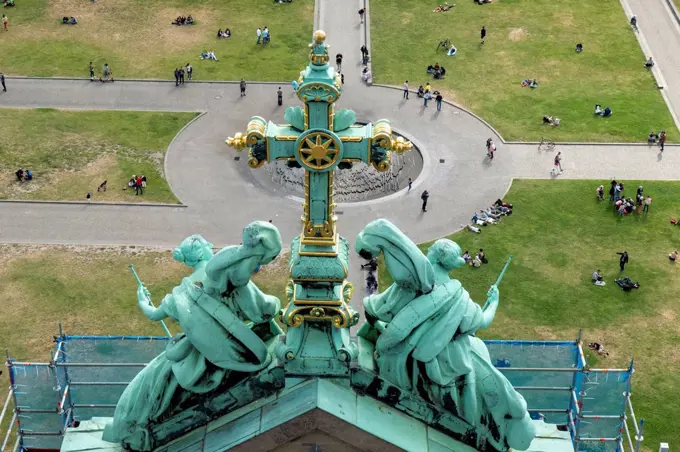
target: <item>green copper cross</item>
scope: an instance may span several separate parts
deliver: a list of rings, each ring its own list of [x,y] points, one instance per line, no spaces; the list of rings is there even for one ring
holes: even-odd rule
[[[342,94],[342,78],[330,64],[325,32],[315,31],[309,54],[309,63],[293,86],[304,107],[287,107],[284,117],[286,124],[276,124],[258,116],[252,117],[244,134],[238,133],[226,140],[227,144],[240,151],[248,147],[248,166],[259,169],[266,161],[285,160],[289,166],[305,168],[304,198],[301,234],[291,243],[290,278],[287,288],[288,303],[281,320],[290,327],[277,353],[286,363],[287,373],[306,375],[340,375],[347,374],[349,361],[355,356],[356,347],[349,339],[349,327],[358,322],[358,315],[348,304],[354,288],[347,280],[349,252],[348,242],[337,234],[333,188],[333,175],[336,168],[349,168],[355,162],[365,162],[381,172],[389,169],[391,152],[403,153],[413,146],[401,137],[394,139],[389,121],[381,119],[374,124],[355,124],[356,116],[353,110],[341,109],[336,112],[334,104]]]
[[[248,163],[251,168],[258,168],[266,162],[277,160],[286,160],[292,165],[305,168],[305,198],[303,218],[302,244],[306,251],[318,253],[336,253],[330,249],[337,243],[333,197],[333,172],[336,167],[349,167],[352,162],[362,161],[373,166],[379,171],[386,171],[389,167],[391,150],[400,153],[411,149],[411,144],[400,137],[393,141],[390,122],[382,119],[374,124],[355,125],[356,114],[351,110],[342,109],[335,113],[334,103],[340,98],[342,91],[341,77],[329,63],[328,45],[324,43],[326,36],[323,31],[316,31],[309,56],[310,63],[300,74],[295,90],[299,99],[304,102],[304,109],[297,107],[287,107],[284,118],[287,124],[275,124],[255,115],[248,124],[245,135],[237,134],[227,140],[227,144],[239,150],[250,147]]]

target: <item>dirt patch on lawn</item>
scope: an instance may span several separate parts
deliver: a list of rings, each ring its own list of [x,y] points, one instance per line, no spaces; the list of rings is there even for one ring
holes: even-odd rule
[[[514,28],[509,32],[508,37],[508,39],[512,41],[519,41],[525,39],[528,33],[526,29],[522,28]]]
[[[400,18],[400,20],[401,24],[406,25],[411,23],[414,17],[414,14],[409,12],[402,12]]]

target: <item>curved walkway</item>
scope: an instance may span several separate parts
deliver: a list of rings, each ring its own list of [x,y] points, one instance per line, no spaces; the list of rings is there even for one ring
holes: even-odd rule
[[[173,142],[166,161],[167,177],[176,194],[189,207],[176,209],[146,206],[62,205],[15,203],[0,203],[0,242],[119,244],[174,246],[186,235],[199,231],[218,245],[238,242],[244,225],[256,218],[275,220],[286,242],[299,232],[299,201],[284,194],[262,189],[251,175],[244,158],[235,162],[236,153],[224,145],[225,137],[243,129],[249,117],[257,114],[276,121],[282,121],[284,108],[276,105],[276,84],[250,84],[247,97],[240,97],[237,84],[230,83],[196,83],[177,88],[170,82],[124,82],[102,84],[79,80],[12,79],[9,91],[0,95],[0,103],[7,107],[38,107],[121,110],[198,111],[208,112],[189,126]],[[403,101],[401,90],[384,87],[366,87],[360,81],[359,48],[366,37],[356,12],[365,0],[357,0],[355,9],[329,0],[317,0],[317,26],[328,32],[332,53],[343,53],[346,85],[339,107],[355,109],[359,120],[373,121],[389,117],[394,127],[414,137],[429,162],[410,193],[403,192],[387,199],[338,206],[339,227],[342,234],[351,240],[368,221],[382,217],[390,219],[416,241],[424,241],[448,234],[467,221],[472,212],[503,195],[513,178],[548,178],[554,154],[539,153],[533,144],[501,144],[493,163],[485,161],[484,142],[490,135],[501,141],[483,122],[455,106],[447,105],[438,114],[433,102],[427,109],[414,95],[410,101]],[[643,145],[559,145],[565,169],[560,178],[678,179],[677,169],[680,162],[677,147],[669,146],[663,155]],[[421,214],[419,195],[424,188],[430,192],[429,211]],[[287,83],[284,105],[300,105]],[[640,3],[664,0],[632,0]]]

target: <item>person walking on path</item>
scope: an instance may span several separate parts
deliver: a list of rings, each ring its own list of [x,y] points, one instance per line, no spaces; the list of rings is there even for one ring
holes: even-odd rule
[[[487,155],[490,160],[492,160],[494,157],[494,153],[496,149],[496,148],[495,144],[493,140],[489,139],[488,144],[488,150]]]
[[[8,19],[6,15],[4,13],[2,16],[2,20],[5,32],[6,31],[8,31]]]
[[[368,54],[368,51],[366,45],[362,45],[360,49],[362,56],[362,61],[367,58]]]
[[[184,84],[185,71],[184,70],[181,66],[179,69],[179,82],[180,84]]]
[[[89,68],[90,80],[93,81],[95,80],[95,70],[92,62],[89,63]]]
[[[647,215],[649,210],[649,208],[652,202],[652,197],[648,195],[644,202],[643,211],[644,214]]]
[[[0,72],[0,84],[2,85],[3,91],[4,92],[6,92],[7,91],[5,82],[5,78],[4,73]]]
[[[105,63],[103,69],[103,80],[104,82],[109,80],[111,72],[109,67],[107,63]]]
[[[336,54],[336,58],[337,72],[339,73],[341,72],[341,68],[342,62],[343,57],[341,53],[337,53],[339,54]]]
[[[175,68],[174,73],[175,80],[176,84],[176,86],[179,86],[179,72],[178,68]]]
[[[481,44],[484,44],[486,35],[487,35],[487,30],[486,32],[485,26],[483,26],[480,32],[481,42]]]
[[[279,88],[278,86],[277,95],[277,101],[279,106],[282,106],[283,100],[283,93],[280,86]]]
[[[561,155],[561,151],[557,153],[557,154],[554,158],[554,163],[553,168],[551,171],[551,173],[557,174],[559,169],[559,173],[563,172],[563,170],[561,166],[561,159],[562,159]]]
[[[241,79],[240,84],[240,95],[242,96],[246,96],[246,83],[244,79]]]
[[[262,32],[261,28],[258,27],[256,32],[257,38],[257,44],[260,44],[262,36]]]
[[[659,136],[658,141],[660,149],[660,152],[663,152],[666,139],[666,133],[665,131],[661,131]]]
[[[438,91],[435,98],[437,107],[437,111],[440,112],[442,107],[443,96]]]
[[[403,99],[408,100],[409,98],[409,88],[408,81],[407,79],[404,83],[403,88],[404,92],[403,93]]]
[[[428,106],[428,102],[432,97],[432,95],[430,91],[426,91],[423,96],[424,102],[424,107],[426,107]]]
[[[426,190],[421,194],[422,206],[422,212],[427,212],[427,210],[426,209],[429,197],[429,194],[427,190]]]
[[[362,24],[364,23],[365,9],[366,8],[361,8],[358,12],[358,13],[360,17],[360,23]]]
[[[620,272],[623,272],[625,268],[625,266],[628,262],[629,261],[629,257],[627,251],[622,252],[624,253],[616,253],[621,256],[620,259]]]
[[[188,62],[186,66],[186,71],[189,82],[190,80],[191,82],[192,78],[193,68],[192,67]]]
[[[412,188],[412,178],[409,177],[408,182],[408,192],[410,192]]]

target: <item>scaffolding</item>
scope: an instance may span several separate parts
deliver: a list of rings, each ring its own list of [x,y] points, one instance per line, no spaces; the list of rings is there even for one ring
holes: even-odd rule
[[[93,417],[112,417],[118,399],[127,385],[144,366],[165,349],[168,338],[151,336],[65,336],[60,323],[54,350],[47,362],[25,362],[14,360],[6,349],[6,360],[10,384],[0,415],[0,427],[9,418],[10,422],[3,439],[0,451],[59,450],[66,428]],[[644,419],[637,421],[631,400],[631,378],[634,372],[633,359],[626,369],[595,369],[588,366],[583,352],[580,332],[576,341],[525,341],[491,340],[486,341],[492,361],[525,398],[532,418],[559,425],[570,433],[576,452],[639,452],[643,436]]]

